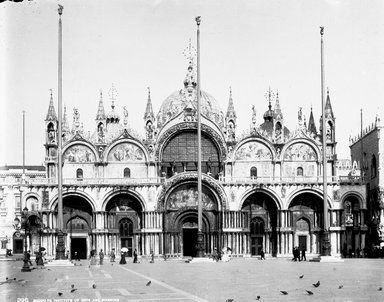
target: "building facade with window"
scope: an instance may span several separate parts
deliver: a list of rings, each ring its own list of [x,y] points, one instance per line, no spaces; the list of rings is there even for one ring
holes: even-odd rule
[[[339,255],[349,249],[365,248],[366,239],[366,209],[365,188],[357,178],[337,176],[336,164],[335,119],[328,93],[325,119],[328,129],[317,131],[312,110],[307,124],[300,108],[296,129],[290,130],[286,127],[278,96],[269,91],[267,95],[268,105],[261,121],[257,122],[255,106],[251,110],[249,127],[239,136],[234,101],[230,90],[227,110],[225,114],[211,94],[201,91],[202,131],[202,182],[203,226],[205,253],[209,254],[216,248],[231,247],[233,255],[247,257],[258,256],[262,249],[269,257],[291,257],[294,245],[306,250],[308,256],[316,256],[321,252],[320,235],[323,225],[323,198],[321,138],[324,132],[327,137],[328,202],[332,250],[332,254]],[[156,254],[169,258],[195,255],[197,227],[197,120],[195,68],[190,64],[182,86],[163,102],[156,116],[153,111],[151,97],[149,91],[144,117],[145,137],[140,137],[128,124],[128,112],[125,106],[121,117],[115,110],[115,99],[113,90],[110,109],[106,112],[101,93],[96,112],[94,133],[83,130],[78,110],[74,108],[72,128],[69,123],[67,112],[64,107],[62,130],[63,150],[63,212],[66,249],[85,258],[92,249],[110,251],[113,247],[118,251],[125,247],[130,257],[135,249],[142,255]],[[57,236],[57,155],[58,149],[57,118],[51,95],[45,122],[45,162],[46,174],[44,178],[28,179],[23,183],[22,208],[26,204],[30,211],[29,217],[42,227],[41,243],[47,250],[48,255],[54,255]],[[11,200],[2,186],[1,198],[5,201]],[[9,227],[7,237],[13,238],[16,231]],[[38,204],[34,211],[29,205],[33,200]],[[7,213],[12,217],[19,215],[15,207],[15,212]],[[352,235],[347,232],[350,224],[353,229]],[[30,240],[28,244],[33,245],[36,241]]]
[[[381,137],[383,134],[383,126],[378,115],[374,122],[365,129],[356,137],[350,140],[351,157],[355,167],[364,178],[367,188],[367,199],[368,221],[367,221],[369,237],[368,247],[373,250],[377,249],[379,247],[384,247],[384,177],[383,173],[384,161],[384,156],[383,152],[384,148],[384,142]]]

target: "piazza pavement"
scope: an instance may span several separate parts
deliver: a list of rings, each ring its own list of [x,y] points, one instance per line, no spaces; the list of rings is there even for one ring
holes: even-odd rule
[[[157,259],[154,264],[144,260],[135,265],[130,261],[125,265],[106,261],[103,265],[90,266],[88,261],[83,260],[70,267],[36,267],[30,272],[21,272],[22,261],[0,261],[0,301],[35,302],[89,302],[162,301],[180,302],[197,301],[227,302],[270,301],[384,301],[384,259],[347,259],[340,263],[295,262],[286,259],[270,259],[264,260],[235,258],[228,262],[188,263],[182,260],[161,261]],[[320,287],[312,286],[320,280]],[[288,292],[285,296],[281,291]]]

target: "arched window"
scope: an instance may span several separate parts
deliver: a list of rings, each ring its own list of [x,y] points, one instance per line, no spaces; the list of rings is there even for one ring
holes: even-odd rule
[[[76,178],[80,180],[81,179],[83,179],[83,170],[79,168],[79,169],[76,170]]]
[[[298,167],[297,170],[297,174],[295,175],[299,176],[303,176],[303,168],[302,167]]]
[[[250,170],[250,174],[251,178],[256,178],[257,176],[257,168],[256,167],[252,167]]]
[[[124,171],[124,178],[130,178],[131,176],[131,172],[129,168],[125,168]]]
[[[251,222],[251,235],[263,235],[264,233],[264,221],[260,218],[253,218]]]
[[[377,175],[377,166],[376,159],[375,155],[372,155],[371,164],[371,178],[375,178]]]
[[[119,224],[119,233],[120,237],[128,237],[133,236],[133,224],[131,220],[126,218],[124,219],[122,219]]]

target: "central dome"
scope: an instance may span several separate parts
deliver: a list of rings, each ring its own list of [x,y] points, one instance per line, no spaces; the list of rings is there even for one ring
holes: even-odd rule
[[[164,100],[157,115],[157,127],[160,129],[168,122],[185,110],[197,110],[197,91],[195,78],[191,64],[188,68],[188,73],[184,81],[184,88],[171,94],[171,95]],[[201,114],[214,123],[219,126],[220,130],[224,125],[224,115],[217,102],[214,97],[207,93],[208,92],[201,91],[200,104],[201,102]]]

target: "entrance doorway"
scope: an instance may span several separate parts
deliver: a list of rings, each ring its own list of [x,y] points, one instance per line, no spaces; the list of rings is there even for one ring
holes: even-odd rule
[[[183,254],[184,256],[188,256],[195,257],[196,255],[196,251],[197,237],[198,229],[196,228],[183,228]]]
[[[22,254],[23,252],[23,239],[18,239],[14,238],[13,247],[13,254]]]
[[[299,249],[300,251],[308,249],[307,248],[307,236],[299,235],[301,236],[298,236],[299,245]]]
[[[125,253],[125,257],[132,257],[133,253],[132,248],[133,250],[132,246],[132,242],[133,242],[132,238],[121,238],[121,248],[125,247],[126,248],[129,250],[126,252]]]
[[[263,238],[261,237],[251,237],[251,256],[260,255],[261,251],[263,247]]]
[[[74,259],[75,257],[75,252],[77,252],[80,259],[87,259],[87,243],[86,238],[71,238],[71,252],[70,250],[71,255],[71,259]]]

